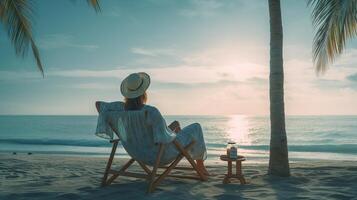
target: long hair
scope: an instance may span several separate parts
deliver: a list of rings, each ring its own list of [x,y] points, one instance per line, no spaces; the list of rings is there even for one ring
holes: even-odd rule
[[[127,110],[140,110],[145,104],[147,100],[147,96],[146,91],[144,94],[138,97],[134,98],[126,98],[125,96],[125,100],[124,109]]]

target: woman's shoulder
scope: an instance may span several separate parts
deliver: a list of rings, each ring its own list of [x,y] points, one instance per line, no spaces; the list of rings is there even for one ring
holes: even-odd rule
[[[159,112],[159,110],[154,106],[145,104],[143,108],[143,109],[148,111],[151,112],[149,111],[155,112]]]
[[[148,105],[144,105],[144,107],[142,109],[148,112],[148,119],[147,117],[149,124],[161,124],[161,123],[163,119],[163,118],[159,110],[154,106]]]
[[[159,109],[154,106],[150,105],[144,105],[143,110],[149,111],[147,112],[149,113],[151,117],[160,117],[161,115],[160,111],[159,110]]]
[[[111,102],[98,101],[97,100],[96,105],[98,105],[97,109],[98,108],[100,112],[113,111],[122,111],[124,108],[124,102],[119,101]]]

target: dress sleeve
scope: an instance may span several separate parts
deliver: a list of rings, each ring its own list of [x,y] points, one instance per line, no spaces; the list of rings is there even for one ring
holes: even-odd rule
[[[173,141],[175,139],[176,135],[176,134],[167,127],[165,119],[162,116],[160,112],[157,108],[153,107],[150,107],[149,111],[148,109],[148,115],[147,120],[148,124],[152,126],[153,130],[153,138],[155,143],[169,143]]]

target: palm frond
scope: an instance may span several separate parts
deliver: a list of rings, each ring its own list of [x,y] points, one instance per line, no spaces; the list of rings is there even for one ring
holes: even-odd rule
[[[0,0],[0,22],[4,22],[3,21],[4,16],[3,18],[4,7],[2,1],[3,0]]]
[[[321,73],[325,72],[329,64],[333,63],[337,56],[341,55],[345,49],[346,41],[351,38],[357,36],[357,0],[308,0],[308,6],[313,7],[312,13],[313,23],[316,30],[313,45],[313,57],[317,72]]]
[[[37,63],[38,68],[44,77],[44,74],[39,52],[32,35],[32,27],[31,20],[33,11],[31,2],[26,0],[0,0],[0,21],[4,24],[5,30],[6,28],[8,34],[15,49],[16,54],[24,57],[27,53],[30,45],[35,59]]]
[[[95,10],[97,13],[101,11],[100,4],[99,5],[99,0],[87,0],[88,4],[92,6]]]

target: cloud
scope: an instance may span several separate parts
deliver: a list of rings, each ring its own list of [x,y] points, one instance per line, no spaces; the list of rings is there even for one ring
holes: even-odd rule
[[[160,0],[147,0],[147,1],[156,5],[163,5],[170,4],[174,1]]]
[[[119,88],[115,85],[110,84],[96,83],[80,83],[82,84],[77,84],[73,86],[73,88],[80,89],[97,90],[116,90]]]
[[[246,82],[252,84],[265,85],[269,84],[269,80],[266,78],[257,77],[253,77],[248,79],[247,78]]]
[[[353,82],[357,82],[357,73],[349,75],[345,78],[348,80]]]
[[[173,67],[178,66],[184,64],[184,61],[182,60],[182,56],[177,49],[171,48],[151,48],[137,47],[133,47],[129,49],[134,55],[135,59],[134,59],[127,64],[135,68],[140,65],[143,68],[158,68]]]
[[[257,45],[253,42],[246,43],[241,41],[239,45],[231,44],[220,44],[215,47],[207,48],[198,50],[185,55],[181,56],[183,61],[188,64],[193,65],[202,65],[211,66],[228,65],[232,66],[245,63],[249,63],[259,65],[266,65],[268,62],[268,57],[269,53],[268,48],[260,45]]]
[[[177,89],[193,89],[212,88],[221,88],[221,89],[227,86],[237,86],[242,83],[240,81],[226,80],[218,80],[213,82],[211,81],[201,82],[191,83],[173,82],[169,82],[157,81],[153,80],[152,83],[153,86],[152,87],[156,90],[169,89],[173,90],[172,89],[176,90]]]
[[[107,11],[100,13],[104,16],[113,17],[120,17],[122,16],[122,12],[120,8],[119,7],[115,7],[113,5],[109,10],[105,10]]]
[[[178,10],[178,15],[191,18],[196,17],[205,17],[222,16],[221,14],[228,10],[231,11],[235,12],[237,7],[242,8],[244,7],[247,10],[252,10],[256,11],[258,7],[263,7],[263,9],[265,9],[267,5],[264,1],[256,1],[253,3],[249,2],[245,0],[188,0],[188,3],[189,2],[185,8],[181,9]]]
[[[2,70],[1,72],[0,70],[0,79],[1,81],[18,80],[29,80],[42,79],[42,77],[41,73],[37,72],[21,71],[6,71]]]
[[[347,76],[346,77],[347,82],[348,80],[349,88],[355,91],[357,91],[357,73],[352,74]]]
[[[194,17],[198,16],[205,17],[212,16],[216,14],[217,10],[223,6],[222,1],[214,0],[191,0],[190,3],[191,3],[190,8],[183,9],[179,10],[179,15],[187,17]]]
[[[337,58],[335,63],[333,65],[337,67],[345,67],[349,68],[354,67],[352,68],[357,68],[357,48],[348,48],[350,49],[346,49],[341,56],[342,57]]]
[[[319,79],[315,81],[314,82],[319,89],[328,90],[339,90],[343,88],[347,88],[348,86],[348,85],[345,81],[337,80],[321,79]]]
[[[146,48],[134,47],[135,48],[131,48],[131,52],[135,54],[147,56],[151,56],[154,57],[164,55],[168,56],[172,56],[176,55],[175,52],[175,50],[171,49],[150,49]]]
[[[59,70],[49,71],[46,73],[48,77],[49,76],[69,77],[77,77],[96,78],[115,78],[122,77],[125,75],[121,76],[120,73],[121,75],[121,71],[126,71],[124,70],[119,70],[113,69],[115,70]]]
[[[39,39],[38,43],[40,48],[45,49],[49,49],[68,48],[76,48],[88,50],[94,50],[98,48],[98,46],[97,45],[87,44],[82,44],[75,42],[75,38],[73,36],[65,34],[52,34],[50,35],[46,35],[46,36]]]

